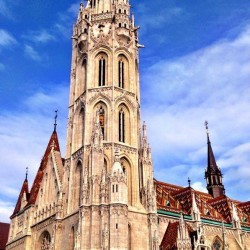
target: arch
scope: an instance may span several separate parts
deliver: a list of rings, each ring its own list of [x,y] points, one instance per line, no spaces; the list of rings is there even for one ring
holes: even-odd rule
[[[39,245],[38,250],[50,250],[51,248],[51,238],[50,233],[46,230],[40,235],[39,240]]]
[[[130,144],[131,142],[131,134],[130,113],[128,107],[123,103],[118,106],[118,112],[117,116],[118,122],[117,121],[118,127],[118,141],[124,143]]]
[[[129,62],[127,58],[124,54],[119,54],[117,60],[117,71],[118,87],[129,90]]]
[[[75,244],[75,230],[73,225],[71,228],[69,240],[69,250],[74,250]]]
[[[75,113],[74,118],[74,123],[73,140],[73,151],[75,151],[79,149],[79,148],[83,146],[84,141],[85,117],[85,109],[84,105],[81,105],[77,110]]]
[[[98,53],[94,55],[94,86],[96,87],[100,87],[107,86],[109,81],[108,80],[110,73],[110,68],[111,68],[109,64],[110,64],[109,60],[110,56],[108,54],[107,50],[101,49],[103,50],[97,50]]]
[[[128,250],[132,250],[132,234],[131,225],[132,224],[128,223]]]
[[[102,101],[100,101],[94,105],[93,111],[94,119],[93,121],[96,122],[97,116],[98,114],[99,123],[102,131],[103,139],[103,140],[107,140],[108,134],[107,127],[108,129],[108,123],[107,125],[108,117],[108,113],[107,105]]]
[[[86,89],[87,75],[87,56],[85,55],[79,59],[77,63],[76,70],[76,78],[75,95],[75,99],[76,99],[83,94],[83,93]]]
[[[73,208],[76,209],[81,205],[81,195],[82,185],[82,181],[83,169],[82,162],[79,158],[75,167],[73,175],[74,175],[74,185],[72,185],[73,189],[73,198],[72,205],[73,203]]]
[[[223,248],[223,243],[219,236],[217,236],[214,238],[211,248],[212,246],[212,250],[222,250]]]
[[[131,205],[132,203],[132,173],[131,164],[128,158],[124,156],[122,158],[121,156],[121,160],[120,158],[122,168],[127,179],[128,195],[128,204]]]

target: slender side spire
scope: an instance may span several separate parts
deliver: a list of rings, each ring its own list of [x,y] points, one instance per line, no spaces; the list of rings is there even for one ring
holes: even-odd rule
[[[27,182],[28,178],[28,167],[26,167],[26,175],[25,179]]]
[[[205,121],[206,132],[207,136],[207,153],[208,151],[207,168],[205,173],[205,177],[207,182],[207,187],[209,194],[210,194],[215,198],[220,196],[224,194],[224,187],[222,181],[222,174],[220,169],[218,167],[215,158],[212,148],[210,140],[208,127],[208,123],[209,122]]]
[[[57,124],[58,110],[56,110],[55,112],[55,116],[54,120],[55,118],[54,128],[54,132],[56,132]]]

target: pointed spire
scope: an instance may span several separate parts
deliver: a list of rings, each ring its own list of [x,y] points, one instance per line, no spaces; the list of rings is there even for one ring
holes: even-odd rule
[[[216,162],[212,148],[210,140],[208,127],[208,123],[209,122],[205,121],[206,131],[207,135],[208,155],[208,163],[207,170],[211,172],[215,172],[219,171],[218,167],[216,163]]]
[[[208,127],[208,123],[209,122],[205,121],[205,124],[207,136],[207,150],[208,154],[207,165],[207,169],[205,173],[205,177],[207,182],[207,187],[209,194],[210,194],[215,198],[220,196],[224,194],[224,187],[222,181],[222,174],[220,170],[217,165],[212,148],[210,140]]]
[[[196,202],[195,194],[196,193],[192,192],[192,209],[193,219],[196,221],[200,221],[200,212]]]
[[[188,178],[188,183],[189,189],[191,186],[191,181],[189,177]]]
[[[54,132],[56,132],[57,124],[58,110],[55,110],[55,116],[54,120],[55,118],[54,128]]]
[[[26,175],[25,179],[27,182],[28,178],[28,167],[26,167]]]

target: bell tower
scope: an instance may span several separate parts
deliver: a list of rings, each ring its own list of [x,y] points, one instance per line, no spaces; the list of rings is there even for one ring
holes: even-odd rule
[[[67,215],[79,212],[79,220],[78,235],[81,235],[79,242],[81,249],[157,249],[157,226],[156,197],[153,179],[153,173],[150,149],[147,140],[145,123],[141,134],[140,111],[140,94],[138,62],[139,64],[138,49],[142,46],[138,44],[138,28],[134,23],[134,17],[130,13],[129,0],[93,0],[87,2],[86,6],[80,4],[79,14],[73,29],[72,44],[72,60],[70,84],[69,109],[64,180],[64,190],[66,205],[63,212]],[[144,235],[139,233],[143,224],[145,229]],[[90,235],[84,235],[88,231]]]

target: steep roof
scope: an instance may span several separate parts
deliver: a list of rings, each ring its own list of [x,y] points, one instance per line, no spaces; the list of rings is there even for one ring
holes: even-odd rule
[[[44,173],[44,169],[46,168],[48,162],[49,156],[53,147],[54,151],[60,152],[60,148],[58,139],[57,132],[54,130],[52,134],[49,142],[46,149],[45,153],[43,157],[38,171],[33,184],[30,194],[30,198],[27,205],[35,204],[37,197],[39,191],[40,185],[42,181]]]
[[[27,177],[24,182],[14,211],[11,217],[11,218],[16,215],[20,211],[22,202],[23,194],[26,193],[27,197],[27,203],[26,207],[30,205],[35,204],[36,200],[43,177],[45,168],[46,168],[49,158],[49,156],[53,147],[53,151],[55,154],[55,161],[56,165],[60,165],[60,171],[58,171],[58,175],[62,178],[62,167],[61,167],[63,160],[60,155],[60,148],[57,134],[56,130],[54,130],[51,136],[48,144],[43,157],[41,161],[40,166],[37,173],[31,189],[29,194],[28,186],[28,182]],[[60,162],[61,159],[61,164]]]
[[[178,232],[179,222],[176,222],[172,223],[170,221],[166,230],[163,238],[161,244],[161,249],[172,250],[176,250],[177,248],[177,240]]]
[[[23,196],[26,195],[26,200],[28,200],[30,195],[29,190],[27,177],[26,177],[23,183],[18,199],[13,213],[11,217],[18,213],[19,211],[20,213],[22,202]]]

